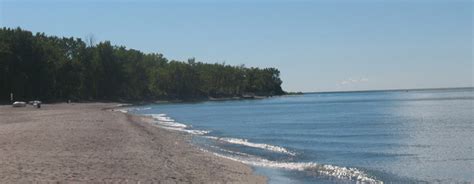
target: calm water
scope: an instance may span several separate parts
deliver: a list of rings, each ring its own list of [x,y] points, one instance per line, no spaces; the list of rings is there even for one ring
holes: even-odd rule
[[[270,183],[310,183],[314,182],[329,183],[384,182],[474,182],[473,122],[474,118],[474,89],[465,89],[369,92],[307,94],[298,96],[279,97],[261,100],[252,100],[150,105],[128,110],[133,113],[152,115],[157,119],[156,125],[173,130],[194,134],[194,142],[204,150],[209,151],[217,155],[252,165],[258,173],[268,176]]]

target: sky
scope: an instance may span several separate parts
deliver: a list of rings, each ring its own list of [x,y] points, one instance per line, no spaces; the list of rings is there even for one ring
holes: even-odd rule
[[[164,54],[168,59],[183,60],[194,57],[199,61],[211,63],[217,62],[235,65],[243,64],[250,67],[275,67],[280,70],[284,90],[305,92],[392,89],[454,87],[467,87],[474,86],[473,42],[473,0],[320,0],[307,1],[263,0],[196,0],[192,1],[184,0],[173,1],[129,0],[112,1],[108,0],[44,0],[0,0],[0,27],[21,28],[35,32],[43,32],[50,35],[85,38],[92,34],[97,42],[109,40],[116,45],[121,45],[148,53],[154,52]]]

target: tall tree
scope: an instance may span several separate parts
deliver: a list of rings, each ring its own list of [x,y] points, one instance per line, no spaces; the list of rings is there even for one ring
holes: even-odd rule
[[[222,63],[207,64],[192,58],[185,62],[179,61],[169,61],[161,54],[153,53],[149,54],[122,46],[114,46],[108,41],[95,44],[92,37],[85,42],[76,38],[61,38],[40,33],[33,34],[19,28],[14,29],[2,28],[0,32],[0,102],[8,102],[12,91],[16,100],[29,100],[38,99],[48,101],[72,99],[77,100],[145,100],[168,99],[194,99],[212,97],[233,97],[251,93],[258,95],[279,95],[284,94],[281,85],[280,72],[274,68],[247,68],[243,66],[233,66]]]

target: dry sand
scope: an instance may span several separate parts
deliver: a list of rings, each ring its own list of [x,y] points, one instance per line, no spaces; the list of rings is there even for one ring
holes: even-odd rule
[[[66,104],[42,105],[42,109],[37,109],[30,106],[23,108],[13,108],[9,106],[0,106],[0,183],[49,182],[89,182],[164,183],[266,183],[266,177],[254,175],[249,166],[233,161],[224,159],[202,151],[189,143],[189,136],[154,127],[146,122],[146,118],[103,110],[107,107],[111,107],[118,104],[90,103],[84,104]]]

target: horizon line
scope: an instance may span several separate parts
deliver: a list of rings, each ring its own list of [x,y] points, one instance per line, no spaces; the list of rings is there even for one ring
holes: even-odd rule
[[[440,90],[459,89],[473,89],[474,91],[474,86],[466,86],[464,87],[441,87],[423,88],[406,88],[382,89],[364,90],[360,90],[334,91],[320,91],[306,92],[302,92],[300,93],[307,94],[328,93],[348,93],[367,92],[375,92],[394,91],[414,91],[433,90]]]

